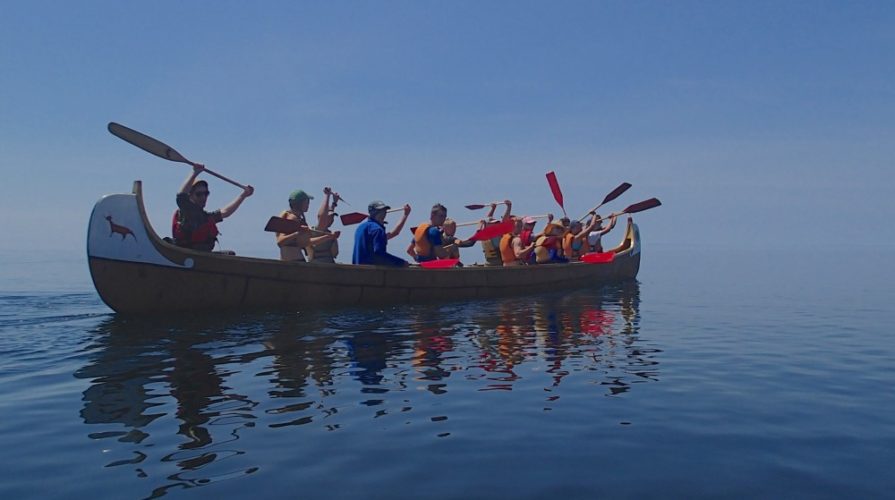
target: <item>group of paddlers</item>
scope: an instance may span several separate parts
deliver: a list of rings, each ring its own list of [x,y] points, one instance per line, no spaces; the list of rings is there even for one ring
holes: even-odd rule
[[[591,213],[588,222],[563,218],[557,221],[548,213],[546,228],[535,233],[536,217],[520,217],[512,215],[512,201],[490,203],[490,211],[478,224],[476,236],[487,233],[487,228],[502,224],[501,232],[493,236],[461,240],[455,236],[457,223],[447,217],[447,208],[439,203],[431,208],[429,221],[412,228],[413,238],[406,251],[416,264],[450,259],[459,264],[459,248],[470,247],[480,240],[487,266],[512,266],[576,261],[588,252],[602,252],[601,237],[615,227],[616,216],[611,216],[605,226],[599,215]],[[330,230],[336,216],[335,209],[342,198],[328,187],[323,189],[323,197],[314,226],[305,218],[314,197],[302,190],[293,191],[288,198],[289,208],[281,213],[278,218],[293,221],[294,230],[275,233],[282,261],[333,263],[338,255],[340,231]],[[234,213],[245,199],[254,193],[252,186],[246,186],[236,199],[222,209],[206,213],[205,206],[209,195],[208,182],[196,178],[205,168],[199,164],[194,164],[192,173],[186,180],[177,195],[177,209],[172,223],[173,241],[179,246],[205,251],[213,251],[219,233],[216,224]],[[402,206],[400,220],[390,232],[385,229],[385,219],[391,207],[379,200],[369,203],[366,218],[356,229],[352,260],[353,264],[400,266],[410,265],[407,261],[387,252],[388,241],[398,236],[404,227],[411,210],[409,205]],[[501,219],[493,218],[496,207],[501,204],[507,206]]]

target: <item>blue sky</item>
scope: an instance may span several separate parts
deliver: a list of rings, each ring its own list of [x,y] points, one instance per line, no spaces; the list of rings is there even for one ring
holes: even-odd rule
[[[104,127],[114,120],[165,141],[190,159],[256,188],[256,194],[222,225],[224,246],[255,255],[276,255],[272,235],[261,232],[265,220],[285,208],[288,193],[297,187],[316,193],[331,184],[360,212],[372,198],[413,205],[412,224],[424,220],[432,203],[443,202],[458,221],[475,219],[461,205],[511,197],[519,214],[558,212],[543,175],[556,170],[570,213],[580,216],[623,180],[635,186],[608,209],[612,210],[656,195],[665,205],[637,216],[647,245],[816,246],[863,244],[895,245],[891,203],[895,141],[895,5],[890,2],[273,2],[77,2],[13,1],[4,2],[0,25],[0,162],[4,179],[0,208],[4,212],[2,249],[83,249],[87,219],[94,202],[103,194],[128,191],[133,179],[143,179],[148,213],[159,232],[167,233],[176,192],[189,167],[155,158],[111,136]],[[210,206],[223,206],[239,192],[233,187],[212,179]],[[392,250],[400,255],[407,243],[401,239]],[[349,249],[353,230],[340,239]]]

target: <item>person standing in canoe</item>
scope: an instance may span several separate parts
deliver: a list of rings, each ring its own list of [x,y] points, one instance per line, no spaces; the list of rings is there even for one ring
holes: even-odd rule
[[[309,247],[311,250],[309,256],[310,262],[334,263],[339,252],[338,239],[340,232],[333,232],[329,229],[334,222],[335,210],[339,200],[341,199],[338,193],[333,192],[328,186],[323,189],[324,194],[324,198],[318,211],[318,220],[317,224],[313,229],[321,236],[332,234],[335,238],[327,239]]]
[[[174,243],[179,246],[196,250],[207,251],[212,251],[217,241],[218,231],[217,224],[234,213],[245,199],[253,194],[254,190],[251,185],[246,186],[243,191],[229,204],[223,208],[210,213],[204,210],[210,193],[207,181],[195,179],[206,168],[202,164],[193,164],[193,170],[181,187],[176,197],[177,208],[172,221],[172,234]]]
[[[304,191],[300,189],[292,192],[288,198],[289,208],[280,214],[281,218],[297,221],[301,226],[300,230],[290,233],[276,233],[276,242],[280,249],[281,260],[295,262],[306,262],[303,250],[307,252],[307,247],[337,239],[340,234],[336,233],[317,235],[313,233],[306,220],[305,214],[309,208],[310,202],[313,198]]]
[[[398,233],[402,229],[411,210],[410,205],[404,205],[404,210],[401,220],[391,233],[386,233],[385,226],[385,218],[390,207],[381,201],[375,200],[368,205],[368,219],[358,226],[356,230],[352,263],[366,265],[379,265],[401,267],[409,265],[406,261],[387,252],[387,244],[389,239]]]
[[[420,224],[416,229],[414,233],[414,246],[413,250],[417,262],[425,262],[441,258],[442,259],[447,258],[452,253],[453,249],[450,245],[445,245],[442,238],[442,228],[447,216],[447,208],[438,202],[432,208],[430,214],[430,222]]]

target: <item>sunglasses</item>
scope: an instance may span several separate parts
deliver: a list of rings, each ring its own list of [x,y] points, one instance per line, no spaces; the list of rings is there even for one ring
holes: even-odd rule
[[[211,191],[195,191],[193,194],[198,197],[205,197],[209,196],[210,192]]]

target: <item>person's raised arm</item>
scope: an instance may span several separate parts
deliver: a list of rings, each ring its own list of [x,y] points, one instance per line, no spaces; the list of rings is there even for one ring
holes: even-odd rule
[[[497,204],[495,203],[491,203],[490,206],[488,213],[486,215],[485,219],[487,220],[491,220],[496,209]]]
[[[318,223],[317,227],[321,228],[325,225],[326,219],[329,213],[329,209],[330,199],[332,192],[330,187],[324,187],[324,196],[317,214]]]
[[[579,233],[574,236],[574,240],[582,240],[586,238],[594,229],[597,225],[599,220],[596,213],[592,213],[591,220],[587,226],[582,229]]]
[[[185,194],[189,193],[191,188],[197,177],[205,168],[203,164],[192,164],[193,168],[192,172],[187,178],[182,186],[178,192],[179,194],[181,193]]]
[[[222,217],[226,218],[233,214],[237,210],[241,204],[245,199],[253,194],[254,190],[251,185],[247,185],[243,191],[228,205],[220,210]]]
[[[617,221],[617,217],[618,216],[614,215],[610,218],[610,222],[608,226],[602,230],[600,232],[601,235],[604,235],[611,231],[615,226]]]
[[[403,213],[402,217],[396,227],[392,231],[388,233],[387,238],[391,239],[399,235],[405,224],[409,214],[411,212],[411,208],[409,204],[405,204],[403,208]]]
[[[501,220],[501,222],[507,222],[510,218],[512,206],[512,204],[510,200],[505,200],[504,203],[506,205],[506,209],[504,214]]]

